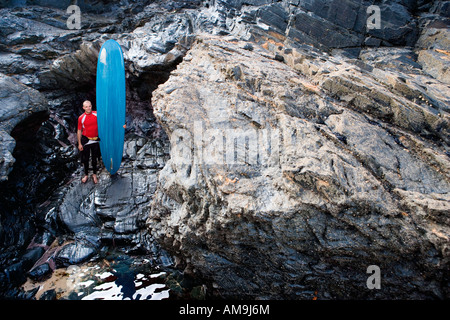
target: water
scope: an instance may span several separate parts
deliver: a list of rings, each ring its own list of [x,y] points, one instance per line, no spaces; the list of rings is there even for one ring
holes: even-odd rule
[[[40,287],[34,298],[41,299],[46,291],[53,290],[57,299],[76,300],[155,300],[184,298],[203,299],[205,291],[202,285],[196,286],[194,282],[188,279],[179,272],[168,268],[163,269],[159,266],[155,266],[144,256],[132,256],[113,251],[103,259],[78,265],[73,265],[55,270],[50,278],[41,282],[35,282],[29,279],[23,286],[25,292]]]
[[[149,261],[143,257],[134,258],[127,256],[121,256],[107,263],[103,262],[84,267],[72,266],[68,268],[69,276],[67,280],[71,289],[68,298],[72,300],[95,300],[99,299],[104,300],[158,300],[170,298],[169,289],[166,284],[167,272],[161,271],[148,267]]]

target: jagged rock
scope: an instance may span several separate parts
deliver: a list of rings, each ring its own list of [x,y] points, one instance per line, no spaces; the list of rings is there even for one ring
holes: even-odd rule
[[[83,43],[80,48],[80,49],[73,54],[69,54],[55,60],[48,72],[42,72],[40,75],[40,86],[44,89],[53,88],[57,86],[68,89],[75,89],[94,82],[92,78],[96,71],[97,59],[101,45],[99,41],[93,41],[95,42]]]
[[[187,15],[173,14],[175,15],[162,15],[148,22],[143,26],[135,29],[130,35],[122,38],[121,41],[126,49],[124,58],[130,62],[129,68],[132,73],[139,74],[146,71],[155,71],[168,69],[183,57],[190,44],[193,31],[192,23]]]
[[[16,80],[3,74],[0,74],[0,81],[2,90],[0,95],[2,106],[0,113],[1,128],[9,133],[17,124],[34,113],[47,110],[47,102],[43,94],[33,89],[22,84]]]

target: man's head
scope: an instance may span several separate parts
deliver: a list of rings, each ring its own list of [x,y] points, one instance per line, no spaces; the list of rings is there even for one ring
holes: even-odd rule
[[[84,110],[86,114],[88,114],[92,112],[92,105],[90,101],[88,100],[87,100],[83,102],[83,110]]]

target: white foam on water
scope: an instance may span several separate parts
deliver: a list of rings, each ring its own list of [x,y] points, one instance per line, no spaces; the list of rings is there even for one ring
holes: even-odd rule
[[[81,299],[84,300],[99,300],[97,299],[106,300],[123,300],[123,294],[121,291],[122,286],[118,286],[113,282],[109,282],[102,284],[94,288],[95,291],[86,296]]]
[[[150,277],[152,278],[156,278],[160,276],[166,275],[166,272],[161,272],[157,274],[151,274]]]
[[[169,290],[166,290],[156,293],[153,294],[150,300],[160,300],[169,298]]]
[[[114,276],[114,274],[110,272],[104,272],[101,274],[96,274],[96,276],[103,280],[111,276]]]
[[[123,296],[122,285],[119,286],[114,282],[107,282],[94,287],[92,292],[82,298],[82,300],[128,300],[131,298]],[[142,288],[137,289],[133,295],[132,299],[137,300],[160,300],[169,298],[169,293],[170,289],[163,290],[158,292],[154,292],[158,289],[168,288],[163,284],[156,283]],[[144,281],[150,278],[156,278],[166,274],[164,271],[157,274],[145,275],[140,273],[136,275],[134,283],[135,287],[138,287],[142,285]],[[101,274],[95,274],[96,278],[105,279],[114,275],[110,272],[104,272]],[[77,285],[86,287],[90,286],[95,282],[92,280],[88,280],[77,284]],[[84,293],[78,293],[79,296]]]
[[[138,280],[145,277],[145,275],[140,273],[136,275],[136,279]]]
[[[156,296],[160,296],[159,294],[162,292],[155,293],[155,290],[158,289],[165,288],[165,284],[152,284],[146,287],[142,288],[141,288],[136,291],[133,296],[133,299],[144,300],[161,300],[154,297]],[[167,291],[167,297],[166,296],[165,294],[161,295],[161,296],[168,298],[169,294],[168,295],[169,290],[165,290]]]
[[[92,285],[93,283],[94,285],[94,281],[93,280],[90,280],[86,281],[77,283],[77,286],[80,287],[88,287]]]

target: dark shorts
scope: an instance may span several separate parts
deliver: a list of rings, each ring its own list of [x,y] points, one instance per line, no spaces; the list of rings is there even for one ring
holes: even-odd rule
[[[96,173],[97,169],[97,161],[99,160],[100,156],[100,149],[99,142],[88,144],[89,140],[86,136],[82,136],[81,141],[83,147],[83,151],[80,152],[80,157],[83,164],[85,168],[85,172],[87,175],[87,171],[89,167],[89,160],[91,156],[92,158],[92,165],[94,173]]]

